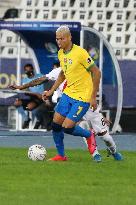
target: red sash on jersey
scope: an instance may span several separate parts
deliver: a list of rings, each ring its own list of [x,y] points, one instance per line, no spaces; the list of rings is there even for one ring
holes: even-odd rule
[[[63,86],[62,92],[63,92],[67,85],[67,81],[66,80]]]

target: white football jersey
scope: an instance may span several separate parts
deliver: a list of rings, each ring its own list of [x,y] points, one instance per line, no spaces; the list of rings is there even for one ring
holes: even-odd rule
[[[59,68],[54,68],[52,71],[47,74],[46,75],[46,76],[48,79],[56,81],[61,71],[61,67],[57,67]],[[55,103],[57,103],[58,98],[60,98],[62,94],[63,88],[65,81],[58,87],[58,88],[54,93],[52,97],[52,101]]]

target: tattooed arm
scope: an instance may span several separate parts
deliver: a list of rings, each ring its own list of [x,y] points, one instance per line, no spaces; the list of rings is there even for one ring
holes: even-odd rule
[[[19,85],[14,84],[9,86],[9,88],[13,89],[13,90],[17,89],[21,90],[31,87],[35,87],[33,86],[39,85],[49,80],[46,76],[47,75],[45,75],[41,77],[33,80],[31,82],[21,85],[17,86]]]

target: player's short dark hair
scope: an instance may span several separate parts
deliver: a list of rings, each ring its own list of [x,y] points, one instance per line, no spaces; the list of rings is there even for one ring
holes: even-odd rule
[[[33,65],[28,63],[29,64],[25,64],[24,66],[24,70],[26,67],[31,67],[32,71],[34,69]]]

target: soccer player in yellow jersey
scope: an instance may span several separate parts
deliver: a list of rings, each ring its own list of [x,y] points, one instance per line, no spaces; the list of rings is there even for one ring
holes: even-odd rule
[[[67,86],[57,106],[56,107],[52,125],[53,135],[54,142],[55,142],[58,153],[59,154],[49,160],[56,161],[66,161],[67,157],[65,156],[63,139],[64,137],[64,132],[72,135],[77,136],[85,137],[88,145],[88,149],[91,155],[95,151],[96,145],[94,134],[90,129],[90,131],[82,128],[76,124],[84,115],[87,111],[91,104],[94,109],[97,107],[96,96],[97,92],[99,88],[99,84],[101,75],[100,71],[90,57],[86,50],[72,43],[72,39],[70,29],[65,25],[61,25],[56,31],[56,41],[60,49],[58,53],[58,56],[62,70],[59,75],[57,80],[50,90],[43,93],[43,100],[44,100],[53,94],[53,93],[66,78],[67,82]],[[94,160],[98,162],[101,161],[101,156],[96,154]]]

